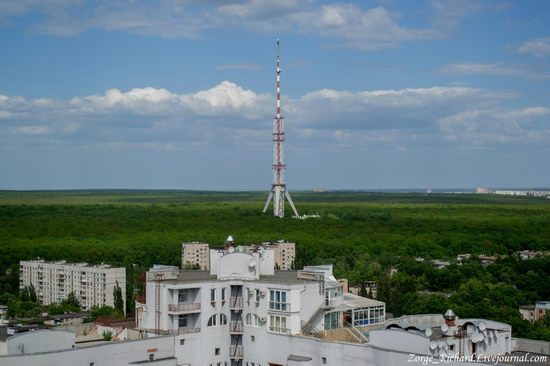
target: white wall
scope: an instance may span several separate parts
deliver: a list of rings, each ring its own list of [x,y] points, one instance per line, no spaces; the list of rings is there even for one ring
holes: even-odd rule
[[[176,366],[176,360],[174,357],[174,337],[169,336],[167,337],[160,337],[131,341],[112,342],[104,345],[94,346],[82,348],[77,348],[61,351],[26,355],[6,356],[0,357],[0,365],[5,366],[57,366],[61,365],[82,366],[88,366],[93,363],[94,366],[124,366],[136,362],[149,360],[149,355],[154,354],[155,359],[169,358],[166,361],[154,361],[154,366]]]

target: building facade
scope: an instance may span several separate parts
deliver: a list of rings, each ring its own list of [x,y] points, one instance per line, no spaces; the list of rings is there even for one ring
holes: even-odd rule
[[[363,336],[359,328],[375,324],[382,325],[385,319],[385,303],[342,292],[343,286],[333,277],[332,266],[310,266],[298,271],[275,270],[275,256],[272,248],[248,252],[229,246],[222,250],[211,252],[211,267],[209,271],[181,271],[177,267],[155,266],[147,273],[145,304],[136,303],[136,320],[138,328],[147,336],[169,333],[175,335],[178,363],[193,365],[288,365],[290,355],[284,351],[279,353],[265,353],[272,343],[288,342],[295,337],[302,336],[319,347],[322,338],[331,333],[343,331],[360,343]]]
[[[182,268],[187,269],[194,269],[195,266],[196,269],[207,270],[210,268],[210,248],[208,243],[196,242],[182,242]]]
[[[550,312],[550,301],[538,301],[532,305],[524,305],[519,307],[519,311],[524,319],[529,321],[529,322],[533,323],[544,318],[547,312]]]
[[[209,244],[195,241],[182,243],[182,269],[191,269],[210,270],[211,266],[212,257],[219,256],[219,253],[223,253],[229,246],[233,247],[236,251],[250,254],[256,252],[260,252],[267,251],[265,255],[272,255],[274,258],[275,268],[282,270],[289,270],[293,269],[296,255],[295,243],[282,240],[271,242],[264,242],[260,244],[244,245],[236,246],[231,236],[226,239],[224,247],[211,248]]]
[[[117,285],[121,288],[123,302],[126,302],[126,273],[124,267],[112,267],[106,264],[91,266],[86,263],[68,263],[64,261],[50,262],[40,260],[20,261],[20,289],[32,285],[35,289],[38,300],[45,305],[62,302],[72,292],[78,297],[82,310],[89,310],[93,305],[101,306],[105,305],[114,306],[114,291]]]
[[[444,315],[421,315],[385,320],[385,303],[344,292],[343,285],[333,277],[332,266],[307,266],[298,271],[280,271],[274,269],[274,257],[261,252],[246,253],[229,246],[211,257],[211,269],[207,271],[181,271],[178,267],[156,266],[147,271],[145,303],[136,303],[136,325],[145,338],[172,333],[175,344],[175,354],[178,364],[215,366],[344,365],[406,365],[412,353],[443,361],[447,364],[474,365],[481,356],[511,353],[511,326],[481,319],[457,319],[451,311]],[[462,356],[456,362],[448,358]]]

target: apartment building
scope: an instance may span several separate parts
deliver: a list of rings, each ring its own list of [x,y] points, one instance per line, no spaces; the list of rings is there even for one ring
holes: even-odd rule
[[[192,242],[182,242],[182,268],[187,269],[194,269],[197,267],[202,270],[208,270],[210,267],[210,248],[208,243],[194,241]]]
[[[527,320],[532,323],[539,320],[542,320],[545,316],[547,312],[550,312],[550,301],[538,301],[534,304],[528,305],[523,305],[519,307],[519,310],[523,318],[523,319]]]
[[[35,288],[38,300],[45,305],[61,302],[67,298],[70,292],[74,292],[79,299],[83,310],[89,310],[93,305],[101,306],[105,305],[114,306],[114,290],[118,284],[121,289],[123,301],[126,301],[126,273],[124,267],[112,267],[106,264],[96,265],[89,265],[85,263],[68,263],[64,261],[57,261],[51,262],[40,259],[20,262],[20,289],[31,285]]]
[[[177,364],[190,365],[237,366],[322,365],[406,365],[411,353],[430,356],[434,361],[445,360],[447,364],[475,365],[477,355],[507,354],[511,352],[511,326],[482,319],[457,319],[451,311],[444,315],[421,315],[385,320],[385,303],[344,292],[342,284],[333,277],[331,265],[321,266],[307,266],[298,271],[282,271],[274,269],[274,257],[258,252],[246,253],[230,246],[211,257],[211,269],[207,271],[182,271],[178,267],[156,266],[147,271],[145,303],[136,303],[136,326],[146,338],[170,333],[174,337]],[[471,359],[454,362],[448,359],[457,355]]]
[[[293,269],[296,254],[295,243],[282,240],[271,242],[264,242],[260,244],[242,245],[236,245],[233,238],[229,236],[222,247],[215,247],[211,248],[209,243],[197,242],[182,242],[182,269],[193,269],[210,270],[212,258],[225,251],[227,247],[232,247],[239,252],[250,253],[266,251],[265,255],[273,255],[276,268],[282,270],[289,270]]]

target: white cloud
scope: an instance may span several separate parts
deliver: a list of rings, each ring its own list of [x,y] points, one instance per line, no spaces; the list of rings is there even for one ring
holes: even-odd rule
[[[531,143],[541,141],[547,141],[550,137],[550,129],[548,122],[550,115],[550,108],[542,107],[527,107],[529,108],[515,109],[503,108],[479,110],[471,110],[445,117],[439,120],[438,124],[442,132],[447,139],[453,141],[459,140],[463,142],[477,144],[500,143]]]
[[[542,38],[537,38],[527,41],[517,48],[517,51],[523,53],[531,53],[539,57],[546,56],[550,56],[550,37],[544,37]]]
[[[179,95],[164,89],[150,88],[137,88],[126,91],[111,88],[103,94],[77,97],[68,100],[42,99],[27,100],[21,97],[0,96],[0,140],[4,145],[25,144],[16,136],[38,139],[43,138],[43,142],[58,141],[100,149],[133,149],[162,150],[190,148],[201,148],[232,145],[241,149],[261,147],[269,150],[271,125],[274,109],[274,95],[255,93],[227,80],[209,89]],[[546,105],[513,109],[504,107],[509,100],[515,98],[515,94],[468,87],[432,87],[351,92],[344,90],[323,89],[307,93],[298,98],[283,98],[283,109],[287,129],[293,145],[307,150],[315,146],[327,146],[336,150],[361,150],[374,147],[387,148],[393,145],[402,147],[434,145],[446,140],[463,144],[524,143],[549,140],[547,124],[550,110]]]
[[[325,5],[312,12],[293,14],[292,19],[297,26],[298,30],[307,33],[315,33],[335,39],[341,40],[344,45],[366,50],[371,50],[392,47],[401,42],[413,40],[436,38],[436,34],[432,30],[426,29],[409,28],[400,26],[397,21],[398,16],[381,7],[372,8],[366,10],[352,4],[339,4],[337,5]]]
[[[469,75],[477,75],[500,76],[517,77],[530,80],[543,80],[550,79],[550,74],[545,70],[535,70],[528,66],[504,64],[505,63],[484,63],[462,62],[457,62],[445,65],[436,70],[437,73],[444,75],[456,76]]]
[[[443,37],[465,17],[483,7],[471,1],[432,1],[434,19],[433,26],[426,29],[400,25],[402,15],[380,6],[368,8],[358,4],[346,3],[323,4],[317,1],[285,0],[276,1],[266,0],[202,1],[182,1],[174,0],[149,2],[128,0],[124,1],[88,3],[76,0],[72,1],[51,0],[43,2],[32,0],[24,0],[16,6],[5,6],[4,21],[31,13],[41,14],[33,29],[41,33],[64,36],[72,36],[89,29],[98,29],[124,32],[141,35],[152,35],[168,38],[195,38],[207,36],[209,31],[219,29],[244,29],[254,32],[280,33],[295,32],[306,34],[316,34],[335,40],[333,44],[365,50],[372,50],[393,47],[402,42],[439,38]]]
[[[42,125],[30,125],[26,126],[18,127],[16,130],[18,133],[26,135],[45,135],[50,133],[50,128],[46,126]]]

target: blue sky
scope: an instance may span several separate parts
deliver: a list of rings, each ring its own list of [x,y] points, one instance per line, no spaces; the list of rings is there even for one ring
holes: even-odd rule
[[[313,0],[166,0],[162,1],[0,0],[0,189],[150,188],[243,190],[270,188],[272,154],[271,131],[275,105],[275,41],[281,38],[283,109],[286,125],[286,177],[290,190],[320,187],[339,189],[489,187],[550,187],[550,2],[543,0],[453,0],[407,1],[389,0],[345,2]]]

